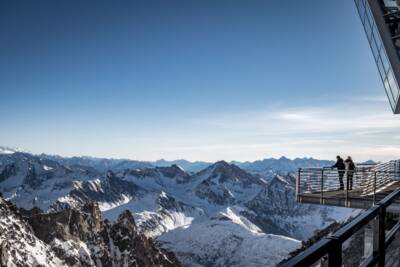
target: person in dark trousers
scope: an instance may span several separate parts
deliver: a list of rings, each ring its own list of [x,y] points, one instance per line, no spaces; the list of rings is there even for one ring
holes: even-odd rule
[[[356,166],[355,165],[351,157],[349,155],[345,161],[346,168],[347,172],[347,186],[348,190],[352,190],[353,184],[353,178]]]
[[[339,190],[344,190],[343,178],[345,171],[345,165],[343,160],[339,155],[335,158],[337,158],[337,162],[331,167],[333,168],[337,168],[338,172],[340,186]]]

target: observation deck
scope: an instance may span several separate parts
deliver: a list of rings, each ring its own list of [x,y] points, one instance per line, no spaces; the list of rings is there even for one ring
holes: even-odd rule
[[[296,187],[297,201],[303,203],[320,204],[362,209],[366,209],[372,206],[400,187],[400,161],[389,161],[391,162],[373,165],[357,165],[355,171],[343,171],[343,180],[344,188],[340,189],[339,170],[327,167],[323,168],[302,168],[298,170],[298,174]]]

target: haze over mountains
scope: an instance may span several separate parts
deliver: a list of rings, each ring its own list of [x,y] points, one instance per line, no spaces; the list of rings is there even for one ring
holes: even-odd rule
[[[99,158],[87,156],[63,157],[55,155],[41,154],[40,156],[44,158],[52,159],[68,166],[80,165],[92,167],[102,171],[113,170],[122,170],[128,168],[163,167],[167,167],[173,165],[177,165],[181,167],[186,171],[191,172],[197,172],[213,164],[213,162],[198,161],[192,162],[184,159],[174,160],[168,160],[162,159],[155,161],[144,161],[125,159],[121,159]],[[330,166],[335,162],[328,160],[320,160],[312,158],[297,158],[292,160],[283,156],[279,159],[271,158],[261,160],[257,160],[252,162],[248,161],[244,162],[235,161],[229,162],[249,171],[260,172],[267,172],[270,170],[277,170],[285,172],[295,171],[301,167],[317,167]],[[28,152],[18,148],[11,148],[0,146],[0,154],[5,154],[17,152]]]
[[[80,232],[69,227],[54,230],[54,236],[44,236],[34,231],[33,236],[46,244],[56,244],[60,247],[73,246],[76,251],[87,251],[83,254],[77,253],[72,257],[79,266],[84,266],[83,262],[89,262],[89,266],[97,265],[95,260],[111,253],[111,261],[122,262],[124,258],[112,247],[107,246],[107,235],[103,234],[112,230],[114,224],[119,224],[132,214],[133,218],[128,229],[134,229],[135,235],[156,239],[164,249],[174,253],[179,261],[185,266],[274,266],[319,230],[337,221],[344,221],[358,212],[350,209],[297,204],[295,200],[295,178],[293,172],[300,166],[325,166],[331,162],[305,158],[292,160],[284,158],[234,164],[223,161],[214,163],[178,161],[143,162],[130,160],[100,159],[88,157],[63,158],[58,156],[36,155],[8,150],[0,155],[0,191],[5,199],[26,210],[36,207],[33,213],[37,216],[52,216],[54,225],[71,225],[63,219],[65,213],[74,215],[74,210],[87,214],[88,204],[93,203],[91,210],[98,208],[95,230],[85,233],[96,239],[100,235],[103,241],[96,242],[76,237]],[[68,265],[65,255],[41,244],[44,253],[54,253],[62,263]],[[152,258],[148,260],[157,266],[157,258],[162,248],[149,246],[140,247],[154,250]],[[93,224],[91,212],[86,217],[78,220],[84,224],[87,219]],[[9,237],[0,233],[0,246]],[[108,219],[104,224],[99,216]],[[29,251],[31,259],[37,257]],[[11,235],[21,234],[16,230]]]

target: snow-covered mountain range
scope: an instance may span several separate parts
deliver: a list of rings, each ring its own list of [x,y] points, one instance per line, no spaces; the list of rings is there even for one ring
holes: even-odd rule
[[[295,200],[295,179],[291,171],[298,166],[319,166],[331,163],[310,159],[289,160],[285,158],[236,165],[222,161],[211,164],[205,164],[203,169],[197,172],[187,171],[176,163],[169,166],[164,160],[160,167],[150,163],[125,160],[114,160],[87,158],[66,158],[17,152],[0,155],[0,191],[6,199],[27,210],[38,206],[44,213],[59,214],[67,210],[84,209],[88,202],[96,202],[103,216],[110,222],[118,222],[126,210],[132,212],[138,232],[148,237],[154,238],[166,249],[175,253],[184,266],[274,266],[291,252],[301,246],[301,242],[311,237],[315,232],[324,228],[336,221],[344,221],[358,212],[348,209],[298,204]]]
[[[18,148],[14,148],[10,147],[0,146],[0,154],[12,154],[16,152],[24,152],[26,153],[29,152],[22,149]]]
[[[156,161],[142,161],[126,159],[117,159],[99,158],[86,156],[74,157],[62,157],[55,155],[42,154],[41,157],[54,160],[59,162],[66,166],[75,166],[79,165],[84,166],[89,166],[97,169],[103,171],[111,170],[116,171],[127,169],[158,167],[168,167],[172,165],[177,165],[189,172],[198,172],[213,164],[212,162],[197,161],[193,162],[184,159],[168,161],[170,160],[161,159]],[[295,171],[300,167],[314,167],[331,166],[335,162],[326,160],[320,160],[312,158],[296,158],[292,160],[283,156],[278,159],[271,158],[249,162],[231,161],[230,163],[238,166],[243,169],[251,172],[268,174],[269,173],[273,173],[278,171],[283,172],[288,172]],[[12,149],[6,149],[9,151],[13,151]],[[22,151],[14,151],[16,152],[24,152]]]

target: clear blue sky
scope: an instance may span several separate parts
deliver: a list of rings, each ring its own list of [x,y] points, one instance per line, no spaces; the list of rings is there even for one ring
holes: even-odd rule
[[[86,155],[150,160],[158,158],[200,160],[248,160],[285,155],[289,157],[311,156],[321,158],[333,158],[337,153],[350,154],[360,161],[369,158],[383,160],[400,157],[400,118],[392,115],[353,1],[348,0],[326,1],[311,0],[265,1],[160,1],[6,1],[0,1],[0,108],[1,120],[0,145],[21,147],[38,154],[42,152],[65,155]]]

